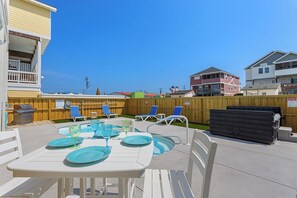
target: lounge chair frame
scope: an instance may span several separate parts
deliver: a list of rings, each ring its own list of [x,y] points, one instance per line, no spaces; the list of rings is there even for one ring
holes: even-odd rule
[[[108,119],[112,117],[116,117],[114,118],[118,117],[118,114],[114,113],[111,113],[108,105],[102,105],[103,115],[104,116],[108,118]]]
[[[150,118],[151,119],[153,118],[158,119],[157,114],[158,107],[157,105],[153,105],[149,114],[140,115],[136,115],[135,118],[137,120],[145,121]]]
[[[70,109],[70,117],[75,123],[77,119],[82,119],[86,121],[87,119],[87,117],[86,116],[82,116],[79,111],[79,107],[77,106],[71,106]]]

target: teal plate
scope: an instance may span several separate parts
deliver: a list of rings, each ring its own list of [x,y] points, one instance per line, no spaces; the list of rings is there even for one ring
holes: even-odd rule
[[[111,135],[111,137],[115,137],[119,135],[120,133],[120,131],[114,130],[112,130]],[[92,137],[96,138],[104,138],[102,134],[98,132],[97,132],[95,136]]]
[[[48,143],[47,146],[55,148],[68,147],[73,146],[75,145],[75,141],[74,138],[73,138],[67,137],[69,138],[63,138],[54,140]],[[78,137],[76,141],[76,144],[81,144],[83,140],[83,138],[79,137]]]
[[[89,146],[91,147],[87,147],[83,148],[73,151],[66,156],[66,160],[72,163],[81,164],[89,163],[99,161],[104,159],[108,157],[111,152],[111,151],[109,148],[101,146]]]
[[[153,139],[151,137],[139,135],[135,135],[137,136],[128,136],[124,138],[123,138],[122,142],[126,144],[131,145],[137,146],[146,145],[151,143]]]

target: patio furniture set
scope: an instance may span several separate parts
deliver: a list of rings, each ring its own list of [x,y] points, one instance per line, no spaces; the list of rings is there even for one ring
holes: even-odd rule
[[[48,190],[52,185],[58,182],[58,197],[69,197],[73,194],[71,184],[73,178],[80,178],[80,197],[86,197],[85,186],[85,178],[91,178],[91,197],[95,196],[95,178],[103,178],[103,184],[106,185],[106,178],[118,178],[118,195],[107,195],[111,197],[132,197],[135,185],[132,178],[139,178],[144,174],[143,198],[164,197],[194,197],[191,187],[191,184],[194,164],[198,169],[202,176],[202,187],[200,197],[207,198],[209,195],[209,191],[212,171],[217,145],[217,143],[213,141],[204,133],[195,130],[191,145],[187,172],[180,170],[159,170],[147,169],[153,156],[154,142],[150,133],[144,133],[135,132],[135,121],[134,124],[126,138],[134,136],[137,137],[143,136],[152,139],[144,144],[126,145],[124,141],[125,137],[124,133],[120,133],[119,137],[112,140],[110,152],[105,157],[98,160],[84,162],[84,157],[75,157],[79,161],[84,163],[73,163],[69,158],[70,154],[79,150],[74,151],[68,147],[64,147],[57,149],[45,146],[30,153],[24,156],[22,154],[21,142],[18,130],[0,132],[0,160],[1,164],[11,162],[6,166],[9,170],[13,171],[14,179],[0,187],[0,197],[25,196],[34,197],[38,197]],[[277,131],[280,125],[281,113],[278,108],[228,107],[227,110],[210,110],[210,132],[214,134],[271,144],[277,139]],[[177,120],[183,122],[185,117],[181,115],[182,110],[182,106],[176,106],[172,115],[158,120],[157,123],[164,122],[168,125]],[[104,140],[85,137],[80,143],[81,150],[100,145],[104,146]],[[157,114],[158,106],[154,105],[148,115],[136,115],[136,120],[146,120],[150,118],[154,118],[158,119]],[[81,116],[78,112],[78,107],[74,107],[73,115]],[[111,114],[108,107],[104,106],[105,113],[109,113],[108,119]],[[108,196],[103,193],[103,197]]]

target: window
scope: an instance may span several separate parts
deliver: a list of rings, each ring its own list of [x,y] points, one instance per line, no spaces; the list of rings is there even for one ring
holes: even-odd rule
[[[200,78],[200,76],[196,76],[195,75],[194,80],[199,80]]]
[[[265,67],[265,73],[269,73],[269,67]]]
[[[262,92],[262,95],[266,95],[266,92]]]
[[[259,68],[258,71],[259,74],[263,74],[263,68]]]

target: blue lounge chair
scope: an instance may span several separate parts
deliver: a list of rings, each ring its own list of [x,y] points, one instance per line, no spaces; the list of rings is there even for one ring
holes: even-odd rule
[[[115,113],[111,113],[108,105],[102,105],[103,112],[103,116],[107,116],[105,117],[110,118],[111,116],[118,117],[118,114]]]
[[[173,122],[178,120],[179,121],[183,123],[185,121],[182,115],[181,115],[183,107],[181,106],[175,106],[173,113],[173,114],[163,119],[163,121],[168,125],[169,123],[169,125]]]
[[[148,119],[148,118],[152,119],[150,118],[156,118],[157,120],[157,113],[158,107],[157,105],[153,105],[151,109],[149,114],[140,115],[136,115],[135,118],[136,120],[140,120],[144,121]]]
[[[86,116],[82,116],[79,111],[79,107],[77,106],[70,106],[70,118],[74,120],[72,121],[76,122],[77,119],[82,119],[86,120],[87,118]]]

